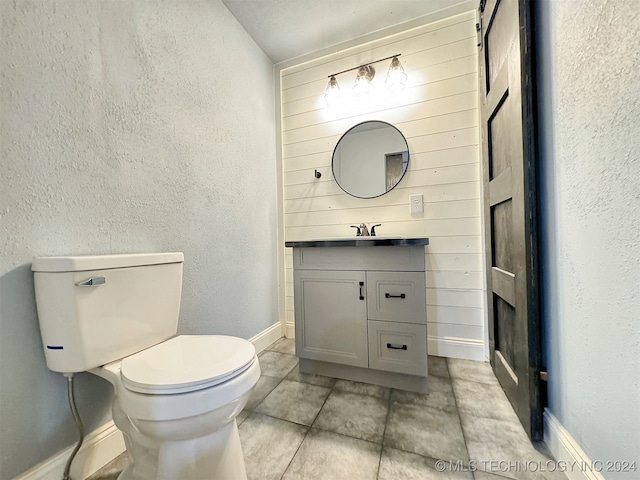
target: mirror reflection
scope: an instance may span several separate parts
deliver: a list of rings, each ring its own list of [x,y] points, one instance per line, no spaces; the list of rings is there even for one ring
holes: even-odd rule
[[[334,150],[332,162],[333,175],[337,183],[346,193],[359,198],[373,198],[385,194],[398,184],[407,170],[409,159],[408,146],[406,140],[400,131],[391,124],[380,121],[368,121],[358,124],[350,129],[341,137]]]

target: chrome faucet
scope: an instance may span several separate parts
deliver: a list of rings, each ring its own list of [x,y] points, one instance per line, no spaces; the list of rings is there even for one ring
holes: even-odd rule
[[[367,228],[365,224],[364,223],[358,226],[356,225],[351,225],[351,228],[355,228],[357,229],[356,234],[356,236],[369,236],[369,233]]]
[[[377,224],[372,226],[370,232],[368,229],[367,225],[363,223],[358,226],[354,225],[351,225],[352,228],[356,228],[357,229],[356,236],[376,236],[375,229],[375,227],[381,226],[381,224]]]

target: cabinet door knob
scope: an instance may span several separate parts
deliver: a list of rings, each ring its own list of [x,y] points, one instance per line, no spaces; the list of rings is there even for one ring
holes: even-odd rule
[[[393,295],[389,293],[385,293],[385,298],[398,298],[405,299],[406,297],[407,296],[403,293],[398,295]]]
[[[403,344],[404,345],[394,345],[390,343],[388,343],[386,344],[388,349],[403,350],[408,350],[407,345]]]
[[[364,300],[365,299],[363,290],[364,284],[364,282],[359,282],[360,290],[359,294],[359,298],[360,300]]]

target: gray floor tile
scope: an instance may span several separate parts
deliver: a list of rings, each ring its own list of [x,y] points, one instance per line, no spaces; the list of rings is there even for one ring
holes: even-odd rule
[[[499,384],[492,370],[490,363],[486,362],[459,359],[447,358],[448,367],[451,378],[458,378],[464,380],[482,383],[495,384]]]
[[[375,480],[377,473],[379,462],[381,446],[357,439],[331,433],[312,428],[284,475],[283,480]]]
[[[298,359],[296,356],[272,351],[265,351],[260,354],[259,358],[262,375],[274,377],[282,379],[297,365]]]
[[[276,480],[280,479],[306,435],[308,428],[282,420],[254,413],[239,427],[239,432],[244,455],[247,474],[249,480]]]
[[[530,441],[521,425],[516,421],[510,421],[478,417],[461,413],[460,418],[467,444],[474,448],[469,448],[470,458],[477,461],[483,461],[515,459],[519,458],[521,454],[531,448]]]
[[[336,379],[319,375],[302,373],[299,372],[299,367],[295,367],[287,376],[286,379],[299,382],[331,388],[335,383]]]
[[[567,476],[562,471],[546,471],[547,466],[545,461],[532,460],[530,461],[524,461],[515,467],[512,461],[510,466],[508,461],[498,462],[494,462],[494,464],[485,466],[490,470],[486,472],[479,470],[474,473],[476,480],[567,480]],[[532,467],[536,471],[531,471]]]
[[[508,420],[517,422],[518,418],[504,392],[499,384],[491,384],[468,381],[454,378],[452,381],[458,408],[460,412],[473,416]]]
[[[381,444],[384,431],[388,408],[388,401],[375,396],[357,394],[334,389],[328,397],[313,426],[325,430]]]
[[[442,460],[437,461],[433,459],[425,457],[419,455],[390,448],[385,446],[383,449],[378,477],[378,480],[473,480],[473,474],[468,471],[464,471],[456,470],[456,467]]]
[[[389,388],[376,385],[337,379],[333,388],[336,390],[365,395],[374,396],[385,400],[389,399],[390,392]]]
[[[478,470],[474,472],[474,479],[477,480],[517,480],[512,476],[505,476],[508,474],[503,474],[499,475]]]
[[[254,410],[257,405],[261,403],[272,390],[282,381],[278,378],[265,376],[263,374],[259,379],[253,390],[250,395],[247,405],[245,406],[245,410]]]
[[[446,411],[450,413],[456,413],[456,403],[450,378],[436,377],[428,377],[429,389],[429,394],[423,394],[393,389],[391,395],[391,403],[400,403],[422,405],[431,407]]]
[[[431,376],[450,377],[447,364],[447,359],[444,357],[428,356],[428,375]]]
[[[545,463],[553,460],[545,456],[534,448],[520,423],[515,421],[476,417],[460,413],[460,415],[470,459],[475,461],[479,469],[504,476],[527,480],[531,479],[538,480],[566,480],[564,473],[557,471],[539,471],[526,471],[509,466],[512,464],[524,466],[529,462],[544,465],[544,470],[553,470],[553,466],[549,467]]]
[[[330,389],[323,387],[287,380],[283,380],[265,399],[255,410],[263,414],[305,425],[310,425],[312,424],[330,392]]]
[[[427,456],[438,459],[458,461],[468,461],[467,451],[457,413],[452,413],[439,409],[417,404],[392,403],[388,418],[384,439],[384,445],[394,448]]]
[[[271,351],[275,351],[281,353],[295,355],[295,339],[283,337],[267,348],[267,350]]]

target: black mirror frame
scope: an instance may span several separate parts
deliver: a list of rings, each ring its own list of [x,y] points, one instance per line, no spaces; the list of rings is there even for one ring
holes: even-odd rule
[[[334,179],[341,190],[347,194],[356,198],[366,199],[377,198],[388,193],[396,187],[401,182],[409,167],[410,155],[407,139],[396,126],[387,122],[379,120],[368,120],[359,123],[351,127],[341,136],[333,150],[331,166],[332,166],[332,174]],[[367,197],[358,196],[351,193],[344,189],[336,177],[334,166],[334,158],[338,147],[343,138],[356,128],[367,123],[382,123],[396,130],[403,139],[406,146],[407,158],[407,167],[403,172],[401,176],[392,188],[389,189],[378,195]]]

